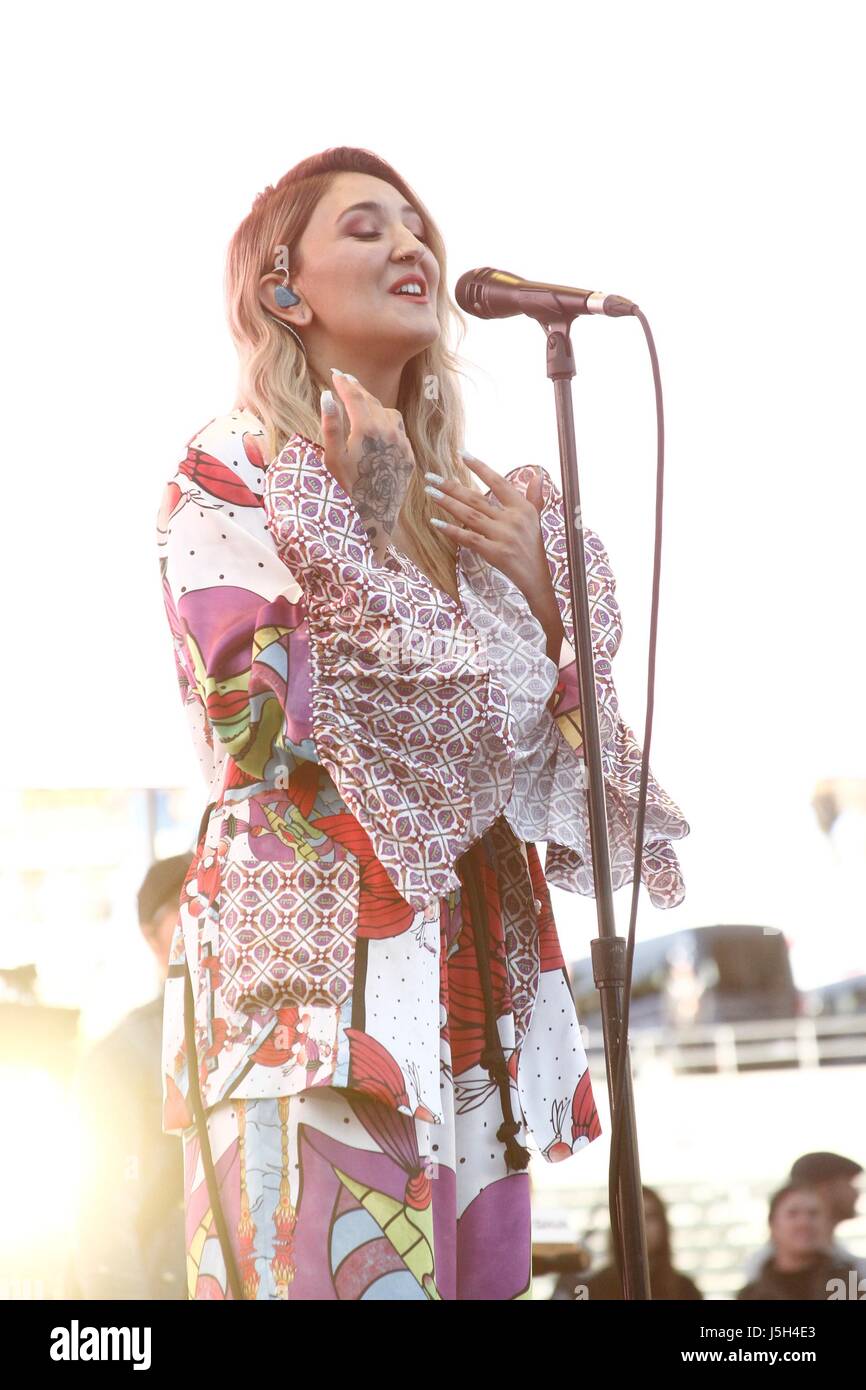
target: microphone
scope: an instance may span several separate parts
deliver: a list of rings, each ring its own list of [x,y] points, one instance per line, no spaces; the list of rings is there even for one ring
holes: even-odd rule
[[[622,316],[634,313],[638,306],[621,296],[525,279],[502,270],[485,267],[470,271],[461,276],[455,287],[455,297],[460,309],[484,319],[508,317],[523,313],[542,322],[564,318],[569,321],[581,314],[605,314],[609,316]]]

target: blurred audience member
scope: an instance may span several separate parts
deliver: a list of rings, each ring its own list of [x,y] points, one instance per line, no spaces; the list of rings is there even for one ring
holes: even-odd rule
[[[185,1267],[183,1160],[177,1137],[162,1133],[161,1041],[164,985],[174,929],[178,921],[180,893],[192,856],[188,853],[154,862],[138,890],[139,927],[157,959],[161,983],[158,994],[148,1003],[130,1012],[111,1032],[92,1047],[81,1064],[78,1081],[84,1140],[85,1168],[77,1217],[75,1246],[66,1273],[66,1297],[78,1299],[182,1300],[187,1298]]]
[[[836,1241],[835,1228],[839,1224],[856,1216],[859,1191],[858,1179],[863,1172],[862,1166],[853,1160],[831,1152],[814,1152],[803,1155],[793,1163],[790,1174],[790,1184],[811,1186],[823,1203],[826,1250],[837,1263],[855,1271],[857,1279],[866,1278],[866,1258],[857,1256]],[[772,1243],[768,1243],[750,1257],[746,1264],[745,1272],[747,1279],[754,1279],[773,1252]]]
[[[674,1268],[672,1261],[669,1224],[665,1205],[654,1189],[644,1186],[642,1190],[644,1201],[644,1212],[651,1295],[654,1301],[691,1301],[703,1299],[702,1293],[689,1277]],[[611,1239],[609,1255],[609,1263],[586,1281],[588,1300],[620,1300],[623,1295]]]
[[[829,1293],[829,1281],[841,1279],[847,1287],[848,1267],[840,1263],[828,1249],[829,1216],[825,1202],[813,1185],[794,1182],[774,1192],[770,1202],[769,1219],[772,1253],[763,1261],[757,1276],[739,1291],[737,1299],[751,1301],[786,1300],[827,1301]]]

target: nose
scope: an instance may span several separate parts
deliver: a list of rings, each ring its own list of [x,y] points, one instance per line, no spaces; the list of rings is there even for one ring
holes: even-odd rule
[[[395,259],[399,261],[410,260],[416,262],[420,259],[424,252],[424,247],[418,240],[414,238],[410,240],[403,240],[395,250]]]

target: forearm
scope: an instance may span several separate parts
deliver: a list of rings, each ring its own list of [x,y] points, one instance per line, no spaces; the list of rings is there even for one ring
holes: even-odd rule
[[[377,566],[384,565],[386,551],[391,539],[390,533],[383,527],[381,519],[371,507],[367,488],[363,480],[359,480],[351,490],[351,497],[365,530]]]
[[[525,594],[530,610],[539,622],[544,630],[547,640],[547,656],[558,668],[562,644],[565,636],[555,592],[548,572],[546,579],[536,590],[531,588]],[[548,702],[548,708],[552,714],[559,697],[555,689]]]
[[[384,564],[386,552],[396,526],[404,497],[415,465],[405,436],[392,444],[373,434],[364,438],[364,452],[351,488],[351,496],[365,529],[378,566]]]
[[[562,643],[565,636],[558,605],[553,585],[548,574],[546,582],[524,592],[530,610],[539,622],[544,630],[547,640],[547,655],[558,667]]]

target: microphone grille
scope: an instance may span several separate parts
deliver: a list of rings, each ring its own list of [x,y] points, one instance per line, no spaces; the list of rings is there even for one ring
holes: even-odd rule
[[[455,299],[461,309],[468,313],[487,318],[483,298],[483,292],[484,280],[493,273],[489,267],[482,267],[464,273],[457,282],[455,288]]]

